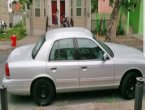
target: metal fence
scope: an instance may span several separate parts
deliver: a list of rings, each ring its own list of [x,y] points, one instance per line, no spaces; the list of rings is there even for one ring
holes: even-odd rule
[[[137,78],[137,82],[135,92],[135,99],[134,110],[142,110],[142,104],[144,92],[144,83],[145,79],[141,78],[143,77],[138,77],[140,78]]]
[[[7,88],[3,85],[2,84],[0,88],[1,102],[1,110],[8,110],[8,106],[7,95]]]
[[[91,31],[95,32],[97,29],[98,28],[100,29],[98,30],[103,30],[103,28],[107,27],[105,28],[107,28],[108,23],[110,22],[110,19],[102,19],[98,20],[91,20]],[[105,26],[106,27],[104,27],[104,26]]]

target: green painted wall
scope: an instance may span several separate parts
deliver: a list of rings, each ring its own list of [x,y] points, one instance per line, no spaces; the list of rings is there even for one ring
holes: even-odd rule
[[[130,21],[129,22],[133,29],[134,33],[138,34],[142,34],[143,32],[143,28],[142,30],[143,24],[143,17],[142,19],[143,15],[143,0],[139,0],[139,1],[136,7],[133,11],[130,12]]]
[[[138,33],[143,35],[143,0],[141,0],[140,9],[140,15],[139,24],[139,28]]]

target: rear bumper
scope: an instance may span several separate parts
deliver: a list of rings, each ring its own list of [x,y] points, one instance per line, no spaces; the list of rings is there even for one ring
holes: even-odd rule
[[[30,95],[30,90],[31,80],[19,79],[21,80],[13,79],[7,79],[4,77],[3,76],[2,83],[2,84],[6,86],[7,88],[8,93],[19,95]]]

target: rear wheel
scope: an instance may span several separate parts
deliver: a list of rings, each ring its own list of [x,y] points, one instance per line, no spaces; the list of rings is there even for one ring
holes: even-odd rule
[[[121,91],[121,94],[123,98],[127,99],[131,99],[135,97],[135,86],[137,81],[136,80],[137,76],[138,77],[140,76],[136,73],[132,71],[128,73],[123,80],[121,84],[121,89],[120,87]]]
[[[36,103],[41,106],[45,106],[50,104],[53,100],[55,96],[55,89],[52,83],[52,82],[47,79],[41,78],[43,79],[39,79],[35,82],[34,83],[32,89],[32,96]]]

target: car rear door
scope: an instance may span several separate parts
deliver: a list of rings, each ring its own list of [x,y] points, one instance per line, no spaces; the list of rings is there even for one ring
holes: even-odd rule
[[[109,59],[105,61],[103,61],[103,56],[105,52],[96,44],[93,40],[85,38],[78,38],[77,41],[78,48],[80,59],[79,57],[80,74],[80,88],[83,89],[92,89],[98,87],[102,88],[105,87],[112,87],[114,79],[114,64],[112,59]]]
[[[79,72],[78,59],[77,61],[75,57],[74,40],[72,39],[68,39],[68,38],[66,39],[62,39],[55,41],[53,46],[51,50],[51,52],[49,58],[49,62],[47,64],[47,70],[48,72],[56,83],[57,92],[58,91],[72,91],[74,90],[75,92],[75,88],[77,91],[79,87]]]

